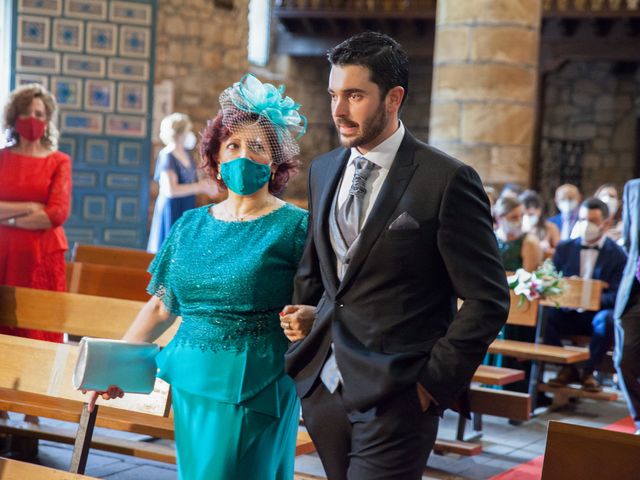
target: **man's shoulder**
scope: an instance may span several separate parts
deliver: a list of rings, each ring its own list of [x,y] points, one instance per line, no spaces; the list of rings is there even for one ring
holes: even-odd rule
[[[602,249],[608,252],[618,260],[626,260],[626,254],[623,248],[611,239],[610,238],[606,238]]]

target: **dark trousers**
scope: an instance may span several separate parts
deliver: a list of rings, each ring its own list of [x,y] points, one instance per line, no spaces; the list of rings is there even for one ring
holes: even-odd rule
[[[315,445],[329,480],[407,480],[420,479],[435,441],[438,427],[439,416],[422,412],[415,387],[397,394],[380,405],[364,412],[349,411],[345,408],[339,389],[332,395],[318,379],[311,393],[302,400],[302,409],[305,425]]]
[[[619,380],[620,386],[625,396],[630,413],[633,419],[636,424],[636,428],[640,430],[640,302],[636,301],[616,323],[615,336],[615,361],[616,369],[619,375]]]
[[[574,310],[550,309],[545,323],[544,344],[562,346],[561,339],[563,335],[585,335],[591,337],[589,349],[590,357],[585,365],[584,374],[592,374],[599,366],[613,341],[614,331],[613,309],[604,309],[597,312],[579,312]]]

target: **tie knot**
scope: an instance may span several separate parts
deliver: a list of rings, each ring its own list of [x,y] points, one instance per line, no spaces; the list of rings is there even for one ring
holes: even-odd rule
[[[354,160],[355,170],[351,188],[350,189],[349,194],[359,197],[364,195],[366,192],[366,182],[371,173],[376,166],[376,165],[361,155]]]

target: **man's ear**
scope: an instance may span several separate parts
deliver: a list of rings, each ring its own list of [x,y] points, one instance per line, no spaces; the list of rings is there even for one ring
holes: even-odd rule
[[[397,86],[389,90],[386,96],[386,106],[389,113],[397,113],[399,110],[403,99],[405,95],[405,91],[403,87]]]

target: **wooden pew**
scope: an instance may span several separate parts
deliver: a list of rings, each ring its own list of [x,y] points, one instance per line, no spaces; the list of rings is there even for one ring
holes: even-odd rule
[[[640,436],[618,432],[554,421],[549,421],[547,437],[542,473],[542,480],[593,479],[604,479],[629,480],[638,478],[640,474]]]
[[[523,342],[500,339],[494,341],[488,349],[489,353],[503,355],[532,361],[531,377],[529,387],[529,393],[532,397],[532,406],[535,410],[535,401],[538,390],[554,393],[554,402],[551,408],[557,408],[567,404],[569,398],[578,397],[609,401],[617,399],[617,393],[589,392],[569,386],[558,388],[550,387],[542,383],[542,375],[545,363],[551,363],[565,365],[570,365],[586,361],[589,357],[589,348],[577,347],[560,347],[541,344],[543,307],[582,308],[586,310],[600,310],[600,298],[604,283],[599,280],[588,280],[577,278],[564,278],[565,290],[562,295],[541,301],[535,300],[521,305],[518,297],[511,290],[511,305],[507,323],[536,328],[535,343]]]
[[[73,480],[92,479],[97,478],[63,471],[39,465],[0,457],[0,480]]]
[[[152,276],[147,271],[140,269],[116,266],[74,262],[66,264],[67,282],[67,292],[74,293],[141,301],[147,301],[150,297],[146,290]]]
[[[120,339],[143,304],[142,302],[15,287],[0,286],[0,323],[23,327],[54,331],[63,330],[75,335]],[[29,399],[21,404],[21,410],[16,410],[19,403],[5,390],[0,395],[7,403],[0,402],[0,410],[18,411],[32,415],[49,416],[52,412],[67,417],[57,419],[75,422],[80,420],[77,402],[83,403],[87,398],[71,388],[71,366],[75,364],[75,346],[41,342],[46,345],[37,349],[40,353],[33,353],[36,364],[48,365],[44,358],[51,358],[51,348],[56,348],[57,379],[63,373],[67,387],[62,391],[64,395],[53,410],[40,411],[41,403],[49,404],[48,400]],[[171,419],[160,419],[137,415],[116,408],[130,408],[125,399],[146,396],[126,395],[124,399],[109,401],[96,420],[98,426],[144,434],[162,438],[173,438],[173,423]],[[175,462],[175,452],[164,451],[155,445],[141,445],[137,442],[120,442],[119,446],[109,447],[109,442],[97,440],[96,447],[158,460]],[[299,431],[296,453],[301,454],[313,451],[314,447],[307,433]],[[155,342],[163,346],[173,337],[179,325],[178,321]],[[31,380],[32,387],[29,392],[40,394],[60,393],[60,389],[43,391],[38,390],[44,379]],[[49,432],[49,436],[41,437],[64,442],[64,434]],[[21,363],[16,363],[17,355],[12,362],[16,372]],[[59,370],[63,358],[66,370]],[[162,412],[168,415],[168,403]],[[67,435],[67,441],[73,440],[73,436]],[[68,399],[75,400],[75,403],[68,404]],[[24,366],[35,364],[25,361]],[[146,411],[155,415],[157,411]],[[44,355],[42,361],[37,355]]]
[[[154,256],[155,255],[142,250],[116,247],[101,246],[82,244],[76,242],[73,247],[72,252],[72,261],[75,262],[139,269],[146,271]]]
[[[73,335],[117,339],[122,337],[144,304],[144,302],[88,295],[41,290],[19,287],[0,286],[0,324],[50,331],[63,331]],[[164,347],[175,334],[179,323],[177,322],[155,342]]]
[[[17,287],[0,286],[0,323],[28,328],[55,331],[65,331],[77,336],[90,336],[120,339],[144,303],[133,301],[60,292],[54,292]],[[494,369],[481,367],[477,380],[487,384],[501,384],[519,374],[509,369]],[[451,452],[455,453],[474,454],[479,453],[477,445],[458,442],[444,441],[436,446],[436,450],[441,453]],[[173,461],[173,453],[137,452],[138,444],[125,446],[121,444],[110,448],[119,453],[145,455],[149,458]],[[297,454],[307,453],[313,446],[305,432],[299,432]],[[57,441],[70,441],[70,437],[59,433],[38,431],[38,436]],[[173,325],[156,343],[165,346],[175,333],[178,325]],[[67,404],[61,405],[59,411],[66,412],[68,421],[79,421],[79,413],[68,414]],[[132,431],[144,429],[148,432],[151,426],[139,423],[131,427]],[[95,448],[106,448],[105,442],[98,437],[94,443]],[[162,432],[155,431],[147,434],[159,437],[167,436]],[[477,408],[485,409],[482,401],[477,401]],[[99,423],[104,421],[98,416]],[[119,428],[124,428],[125,422]]]

